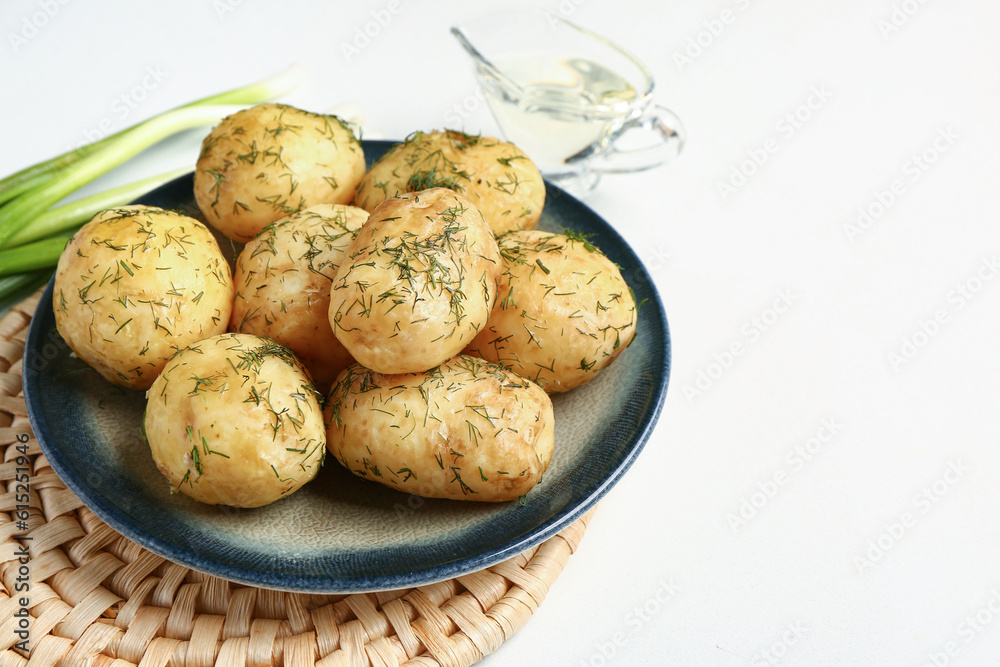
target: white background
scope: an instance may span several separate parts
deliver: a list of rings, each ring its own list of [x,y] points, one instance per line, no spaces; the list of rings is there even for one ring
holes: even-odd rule
[[[1000,255],[1000,8],[988,1],[847,0],[809,3],[790,0],[720,0],[709,2],[554,0],[538,3],[625,45],[647,63],[657,79],[657,98],[685,119],[689,140],[681,159],[662,169],[606,179],[588,202],[637,248],[659,287],[670,321],[675,358],[663,417],[635,466],[602,503],[584,540],[538,612],[485,665],[923,665],[991,665],[1000,662],[1000,509],[997,399],[1000,379]],[[475,98],[470,65],[447,29],[470,3],[400,0],[399,11],[360,52],[347,59],[342,49],[387,1],[341,3],[190,0],[161,3],[90,1],[55,2],[6,0],[0,18],[3,144],[0,173],[8,173],[81,143],[104,123],[115,131],[180,103],[272,75],[294,61],[306,66],[309,82],[284,100],[317,111],[352,100],[367,110],[366,132],[393,138],[445,125],[466,102],[464,130],[494,133],[496,125]],[[100,189],[194,162],[203,131],[193,131],[163,145],[94,185]]]

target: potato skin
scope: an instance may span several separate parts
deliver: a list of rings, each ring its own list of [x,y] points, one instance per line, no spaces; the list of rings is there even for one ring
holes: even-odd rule
[[[326,391],[337,373],[355,361],[332,332],[328,315],[332,282],[349,246],[368,217],[368,213],[360,208],[343,205],[321,204],[290,215],[270,224],[245,246],[236,260],[234,279],[236,289],[229,331],[267,337],[289,347],[307,368],[318,387]]]
[[[248,242],[268,223],[305,208],[323,203],[350,204],[356,185],[365,172],[365,160],[360,142],[336,116],[311,113],[284,104],[262,104],[238,112],[222,120],[203,141],[194,179],[195,198],[207,221],[228,237],[241,242]]]
[[[328,448],[335,458],[354,474],[401,491],[428,497],[499,502],[520,498],[539,482],[551,459],[554,446],[554,420],[551,400],[539,386],[498,366],[473,357],[456,356],[437,368],[422,373],[383,375],[355,364],[341,372],[330,394],[325,412]]]
[[[230,269],[210,230],[200,222],[181,214],[147,206],[126,206],[103,211],[78,230],[61,255],[55,276],[53,306],[57,329],[75,353],[110,382],[133,389],[148,389],[169,358],[178,350],[195,341],[224,332],[230,316],[233,291]]]
[[[497,303],[486,326],[464,352],[502,365],[538,383],[549,393],[569,390],[593,379],[597,372],[611,363],[631,342],[635,333],[637,309],[633,294],[615,264],[583,237],[532,230],[515,232],[498,238],[503,258],[503,271]]]
[[[495,300],[501,266],[496,241],[477,208],[457,194],[442,187],[389,199],[377,206],[347,252],[347,257],[339,268],[331,290],[329,317],[335,335],[360,364],[382,373],[420,372],[435,367],[461,351],[486,323]]]
[[[267,339],[245,334],[225,334],[197,342],[177,354],[167,365],[148,392],[144,426],[155,464],[174,490],[204,503],[250,508],[266,505],[290,494],[314,477],[325,456],[324,424],[318,398],[302,367],[288,349]]]
[[[541,174],[533,162],[515,145],[492,137],[470,135],[452,130],[425,132],[415,132],[403,142],[394,146],[375,163],[358,185],[354,201],[356,205],[371,211],[381,202],[395,195],[435,187],[445,187],[457,191],[480,209],[495,234],[517,229],[531,229],[536,226],[544,205],[545,187]]]

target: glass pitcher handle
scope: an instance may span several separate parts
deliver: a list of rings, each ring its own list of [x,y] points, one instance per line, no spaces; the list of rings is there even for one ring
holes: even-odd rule
[[[612,131],[605,139],[597,155],[588,156],[587,169],[598,173],[626,173],[649,169],[665,163],[677,157],[683,148],[685,137],[682,123],[675,113],[664,107],[652,104],[637,118],[626,121]],[[649,137],[639,148],[621,148],[625,135],[645,135]]]

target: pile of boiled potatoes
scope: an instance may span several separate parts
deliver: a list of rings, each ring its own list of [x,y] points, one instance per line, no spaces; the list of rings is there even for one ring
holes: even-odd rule
[[[410,494],[463,500],[506,501],[522,497],[541,480],[555,448],[551,394],[588,382],[632,341],[636,325],[637,305],[618,268],[583,236],[535,231],[544,204],[545,186],[536,166],[514,144],[455,131],[417,132],[387,151],[366,174],[362,144],[339,118],[268,103],[228,116],[204,139],[194,176],[194,196],[207,223],[243,246],[232,268],[205,223],[179,213],[148,206],[127,206],[103,211],[82,227],[63,252],[56,273],[53,304],[58,330],[77,355],[112,383],[147,392],[144,428],[153,459],[173,490],[209,504],[256,508],[283,498],[314,478],[328,451],[351,473]]]

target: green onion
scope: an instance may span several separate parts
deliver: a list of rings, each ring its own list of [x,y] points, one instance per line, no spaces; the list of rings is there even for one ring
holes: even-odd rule
[[[85,145],[44,162],[36,164],[0,180],[0,202],[5,202],[18,196],[24,192],[44,184],[54,174],[69,166],[99,148],[107,144],[128,130],[124,130],[115,135],[90,144]]]
[[[183,130],[213,124],[242,107],[227,106],[231,104],[253,104],[282,95],[297,84],[301,77],[301,68],[293,67],[276,77],[251,85],[217,94],[161,114],[135,126],[99,141],[27,168],[0,181],[0,202],[7,201],[0,209],[0,248],[8,247],[11,239],[30,226],[52,206],[68,195],[161,140]],[[35,233],[25,233],[36,238]]]
[[[53,273],[52,267],[39,270],[6,277],[0,277],[0,314],[4,313],[12,306],[26,298],[40,286],[48,282]]]
[[[22,273],[53,266],[58,263],[59,258],[67,243],[73,237],[67,236],[59,236],[38,241],[7,250],[0,250],[0,276]]]
[[[37,217],[33,223],[17,232],[7,241],[6,246],[14,247],[78,227],[89,220],[100,211],[128,204],[143,194],[186,173],[190,173],[190,168],[181,168],[86,197],[49,210]]]
[[[0,203],[4,203],[24,192],[42,184],[55,174],[97,150],[120,139],[126,134],[134,130],[137,126],[125,129],[91,144],[85,145],[46,161],[33,165],[0,180]],[[281,96],[292,90],[301,83],[304,71],[300,65],[294,65],[281,73],[266,80],[203,98],[175,108],[171,111],[196,106],[234,104],[254,104]]]
[[[124,135],[118,140],[102,147],[64,169],[43,185],[21,195],[0,209],[0,248],[5,247],[9,239],[54,204],[73,192],[163,139],[183,130],[215,123],[243,107],[213,106],[184,108],[168,112],[138,126]]]
[[[276,76],[251,84],[197,100],[184,106],[238,104],[255,104],[282,96],[298,87],[303,81],[305,77],[305,69],[300,65],[296,64],[291,66]]]
[[[0,187],[0,204],[4,203],[19,196],[24,193],[45,183],[51,178],[51,172],[42,169],[36,170],[33,166],[27,169],[12,176],[9,184]],[[44,166],[48,169],[57,169],[50,164],[36,166]],[[71,160],[66,161],[64,166],[70,164],[78,158],[74,158]],[[25,174],[25,178],[13,178],[19,176],[23,173]]]

